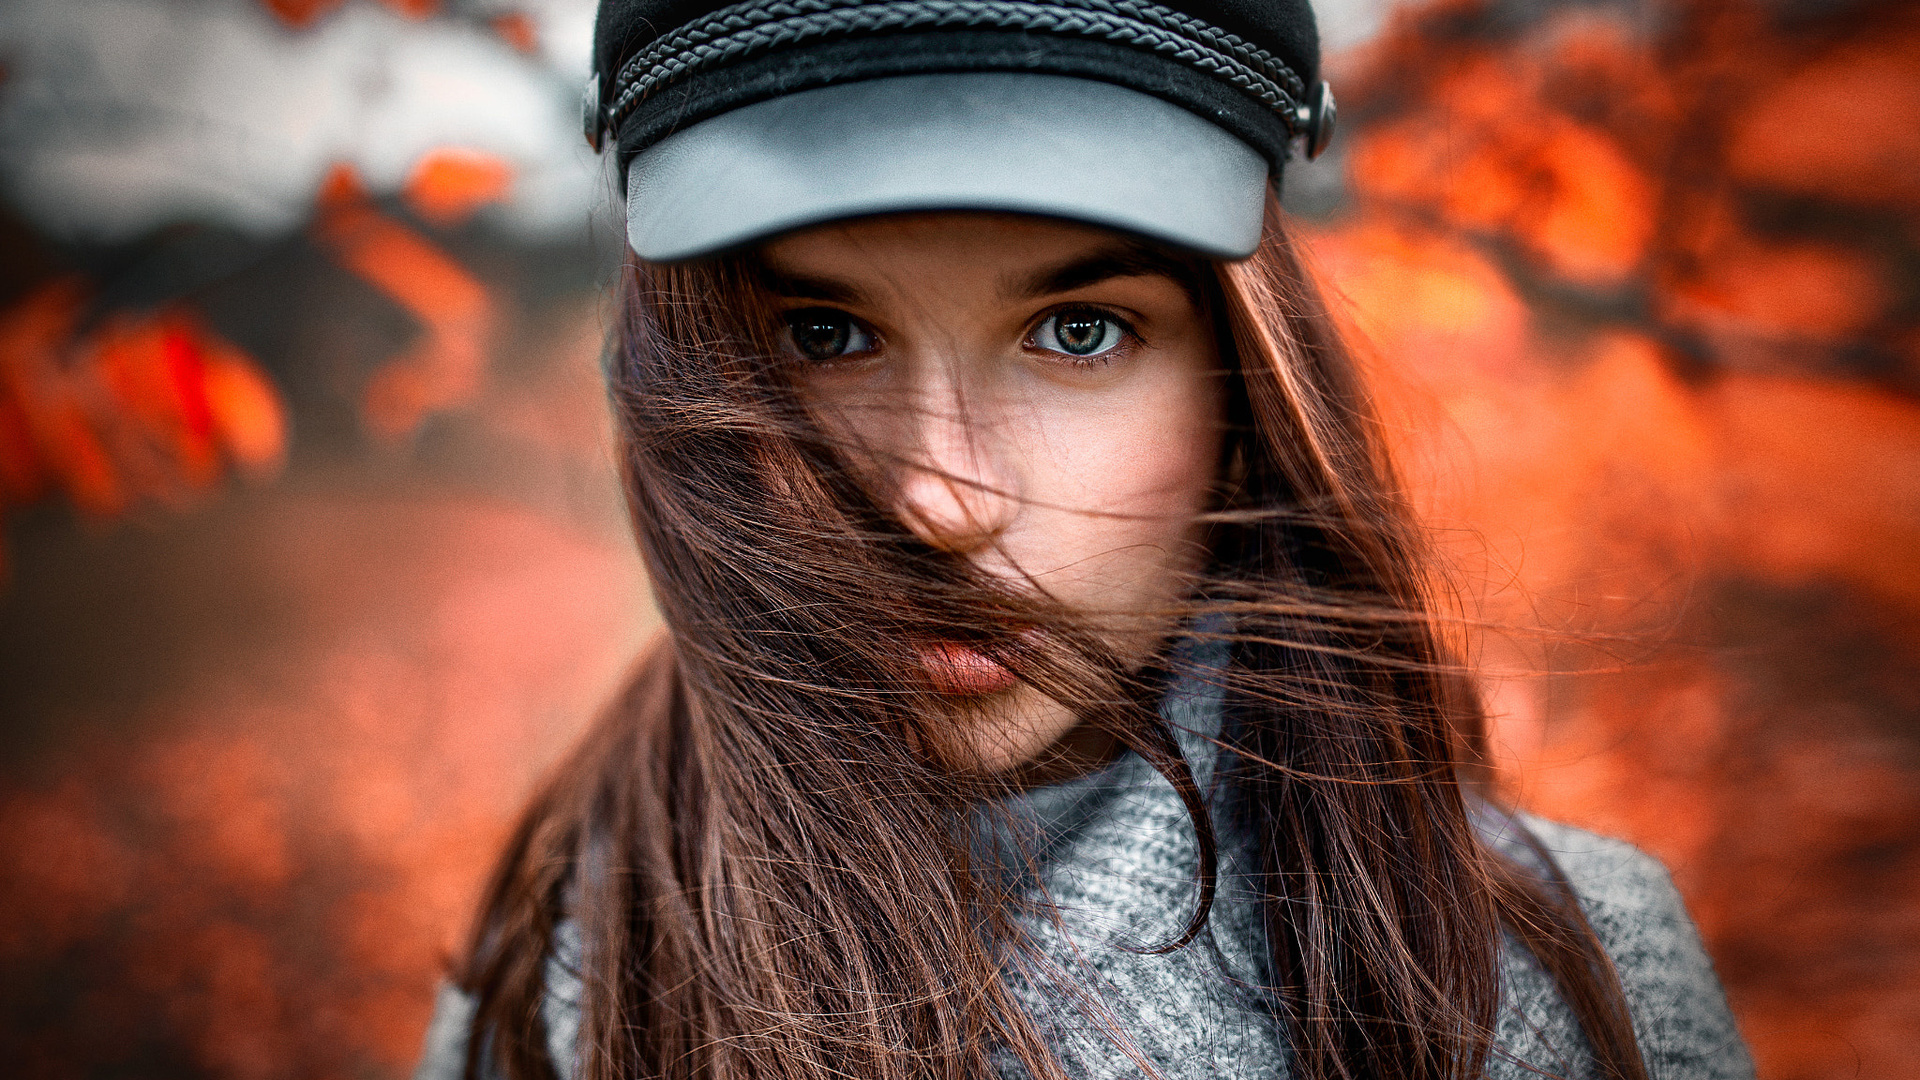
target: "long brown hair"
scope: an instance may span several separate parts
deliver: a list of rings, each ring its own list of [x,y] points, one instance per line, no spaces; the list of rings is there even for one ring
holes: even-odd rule
[[[1098,627],[922,545],[888,513],[885,497],[800,408],[775,359],[772,315],[750,256],[679,266],[631,266],[609,371],[633,523],[670,633],[527,809],[488,890],[459,981],[477,999],[468,1075],[489,1063],[512,1080],[552,1077],[540,1007],[556,926],[566,917],[580,928],[581,1019],[576,1077],[989,1079],[1002,1049],[1039,1079],[1062,1076],[1045,1041],[1002,982],[1023,947],[1013,898],[971,867],[974,812],[996,781],[943,766],[907,641],[964,637],[1161,769],[1189,805],[1202,853],[1198,901],[1179,948],[1204,926],[1213,889],[1213,819],[1155,703],[1161,682],[1107,653]],[[1222,742],[1243,827],[1257,836],[1273,999],[1301,1080],[1467,1080],[1480,1075],[1494,1044],[1503,927],[1539,957],[1580,1019],[1604,1077],[1645,1080],[1619,980],[1564,881],[1494,850],[1473,821],[1493,807],[1476,778],[1484,768],[1482,708],[1436,614],[1436,582],[1349,360],[1271,209],[1260,251],[1239,264],[1196,263],[1191,286],[1208,301],[1231,372],[1232,466],[1212,526],[1212,561],[1174,618],[1231,630]]]

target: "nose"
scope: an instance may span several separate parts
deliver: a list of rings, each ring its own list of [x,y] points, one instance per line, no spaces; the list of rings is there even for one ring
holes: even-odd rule
[[[1005,448],[998,445],[979,410],[968,410],[956,394],[937,394],[914,410],[915,448],[899,479],[899,512],[905,524],[918,538],[941,550],[965,554],[981,549],[1000,537],[1014,520],[1019,506],[1013,471],[1007,467]]]

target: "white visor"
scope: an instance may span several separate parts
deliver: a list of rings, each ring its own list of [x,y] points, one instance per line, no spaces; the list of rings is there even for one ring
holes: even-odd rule
[[[1069,76],[1010,73],[905,75],[802,91],[724,112],[663,139],[632,159],[627,182],[628,239],[636,254],[650,261],[669,262],[716,254],[806,226],[874,214],[937,210],[1002,211],[1050,216],[1123,230],[1215,258],[1238,259],[1253,253],[1261,233],[1269,169],[1263,156],[1227,131],[1181,107],[1125,87]]]

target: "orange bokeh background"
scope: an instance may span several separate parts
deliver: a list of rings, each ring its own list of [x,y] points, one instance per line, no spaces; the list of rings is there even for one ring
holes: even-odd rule
[[[1348,64],[1361,127],[1349,145],[1350,208],[1307,229],[1308,245],[1364,348],[1413,489],[1461,576],[1465,614],[1478,621],[1506,784],[1529,807],[1637,841],[1667,860],[1704,930],[1764,1077],[1908,1076],[1920,1069],[1920,477],[1920,8],[1866,4],[1814,11],[1702,0],[1668,5],[1638,23],[1618,12],[1575,7],[1516,25],[1494,9],[1447,3],[1412,15]]]
[[[1505,785],[1526,806],[1638,842],[1667,860],[1698,918],[1766,1080],[1920,1075],[1920,180],[1920,12],[1903,2],[1773,7],[1754,0],[1679,0],[1647,8],[1449,3],[1403,10],[1384,33],[1329,65],[1345,114],[1334,163],[1293,181],[1299,241],[1359,347],[1405,473],[1451,567],[1487,680]],[[654,622],[619,504],[596,365],[615,240],[540,246],[499,233],[485,215],[517,182],[506,161],[452,145],[421,156],[397,191],[374,191],[346,166],[327,176],[303,231],[208,287],[126,303],[110,260],[86,260],[14,226],[0,314],[0,512],[7,515],[0,665],[8,751],[0,797],[0,1057],[28,1076],[387,1077],[410,1069],[437,979],[511,813],[607,692]],[[297,32],[329,17],[337,0],[265,0]],[[532,20],[508,11],[487,24],[520,53],[537,46]],[[436,3],[393,3],[412,19],[440,19]],[[178,248],[177,230],[140,248]]]

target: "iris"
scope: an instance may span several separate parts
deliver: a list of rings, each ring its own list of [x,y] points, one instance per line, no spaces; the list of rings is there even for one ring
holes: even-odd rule
[[[821,308],[791,312],[786,317],[788,334],[796,351],[808,360],[822,363],[872,348],[871,336],[849,315],[836,310]]]
[[[1127,329],[1114,317],[1096,308],[1065,309],[1049,317],[1039,327],[1032,340],[1036,346],[1076,357],[1093,357],[1110,351],[1122,342]]]

